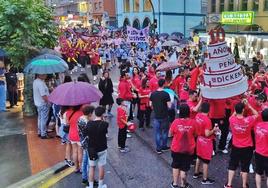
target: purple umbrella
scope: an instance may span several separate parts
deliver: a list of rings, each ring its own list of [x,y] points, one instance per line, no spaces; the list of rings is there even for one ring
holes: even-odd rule
[[[53,91],[48,97],[49,101],[55,104],[65,106],[75,106],[85,104],[90,104],[88,103],[99,101],[103,95],[102,94],[96,87],[88,83],[84,82],[68,82],[70,83],[65,83],[60,85],[56,88]]]
[[[180,67],[180,66],[177,62],[173,61],[168,61],[170,62],[165,62],[158,66],[156,70],[159,71],[166,71],[175,69]]]

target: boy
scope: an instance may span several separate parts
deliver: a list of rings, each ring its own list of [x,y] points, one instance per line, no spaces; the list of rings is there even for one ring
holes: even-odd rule
[[[78,121],[78,127],[80,140],[83,150],[82,170],[82,183],[86,185],[88,185],[88,154],[87,150],[88,144],[88,137],[87,137],[85,132],[88,120],[89,121],[93,121],[93,113],[95,109],[95,107],[90,105],[86,105],[82,108],[83,114]]]
[[[118,148],[119,148],[121,153],[126,153],[130,151],[129,148],[127,148],[125,144],[127,136],[127,127],[128,123],[127,121],[127,117],[126,104],[125,106],[124,101],[122,98],[118,98],[117,97],[116,102],[118,106],[117,111],[117,123],[119,128],[118,135]]]

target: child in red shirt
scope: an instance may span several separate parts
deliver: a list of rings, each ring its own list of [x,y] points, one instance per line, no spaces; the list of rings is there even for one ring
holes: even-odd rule
[[[127,121],[127,117],[126,104],[125,106],[124,101],[122,98],[118,98],[117,97],[116,102],[118,106],[117,111],[117,122],[119,130],[118,133],[118,148],[119,148],[121,153],[125,153],[129,152],[129,149],[125,145],[127,137],[127,127],[128,123]]]

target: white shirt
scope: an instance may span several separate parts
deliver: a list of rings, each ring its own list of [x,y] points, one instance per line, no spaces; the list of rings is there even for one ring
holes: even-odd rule
[[[46,104],[45,100],[41,97],[46,96],[50,95],[49,94],[49,91],[47,86],[46,85],[44,81],[38,78],[34,80],[33,85],[33,94],[34,102],[36,106],[42,106]]]

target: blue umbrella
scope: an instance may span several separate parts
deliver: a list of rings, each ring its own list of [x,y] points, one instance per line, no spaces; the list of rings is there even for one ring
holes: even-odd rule
[[[31,60],[24,70],[25,73],[38,74],[50,74],[64,72],[68,70],[68,65],[64,60],[57,56],[49,54],[46,54],[38,56],[37,57]]]
[[[6,57],[7,56],[6,52],[2,49],[0,49],[0,57]]]

